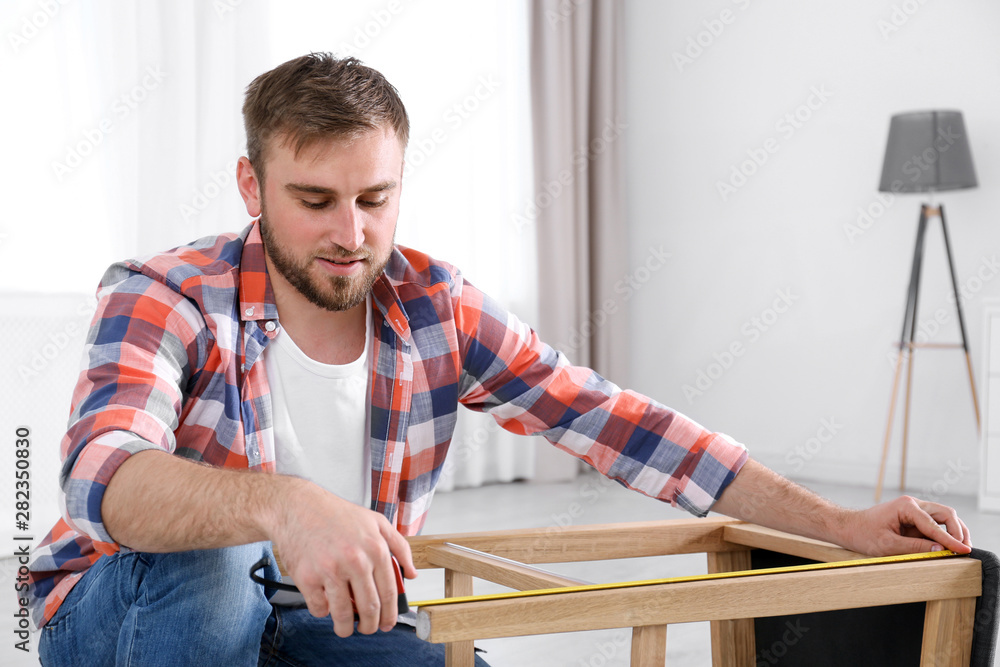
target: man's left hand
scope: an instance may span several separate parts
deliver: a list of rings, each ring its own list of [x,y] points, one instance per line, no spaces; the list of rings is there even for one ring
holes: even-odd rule
[[[952,508],[941,504],[905,496],[865,509],[849,509],[838,506],[785,478],[750,458],[717,501],[713,509],[729,516],[787,532],[830,542],[866,555],[881,556],[949,549],[963,555],[971,550],[970,531]]]
[[[960,554],[971,552],[971,538],[969,529],[953,509],[947,506],[907,496],[903,496],[869,508],[852,512],[843,528],[842,539],[849,548],[862,553],[879,556],[934,551],[948,549]]]

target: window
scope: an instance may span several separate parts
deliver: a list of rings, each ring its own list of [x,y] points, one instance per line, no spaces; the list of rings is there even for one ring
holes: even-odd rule
[[[18,0],[3,66],[5,80],[19,95],[2,110],[9,156],[0,169],[10,194],[0,228],[0,291],[91,292],[110,262],[184,243],[204,235],[237,230],[249,222],[235,187],[234,161],[244,150],[240,110],[243,89],[253,76],[295,55],[320,50],[355,56],[381,71],[397,86],[411,116],[411,133],[397,241],[458,265],[472,281],[529,321],[534,320],[535,249],[533,233],[514,224],[512,214],[530,199],[531,155],[527,63],[527,8],[524,2],[439,0],[431,4],[394,0],[341,3],[306,0],[258,4],[219,0],[188,10],[163,2],[109,10],[80,3],[54,4],[46,11],[38,1]]]

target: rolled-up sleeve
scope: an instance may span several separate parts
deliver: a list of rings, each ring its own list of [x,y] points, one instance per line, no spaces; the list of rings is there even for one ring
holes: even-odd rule
[[[184,388],[203,348],[201,314],[183,297],[165,285],[117,264],[106,273],[98,298],[98,308],[88,333],[81,372],[74,392],[68,430],[61,444],[62,466],[60,481],[64,496],[63,517],[71,527],[93,539],[98,552],[113,553],[119,548],[102,522],[101,507],[107,485],[121,464],[138,451],[155,449],[173,453],[176,448],[175,433],[183,406]]]
[[[460,400],[468,407],[490,413],[503,428],[517,433],[539,435],[597,469],[600,473],[632,489],[667,502],[704,517],[749,457],[743,445],[722,434],[710,432],[689,418],[639,393],[622,389],[590,369],[571,365],[566,357],[541,341],[533,330],[459,276],[451,289],[463,366]]]

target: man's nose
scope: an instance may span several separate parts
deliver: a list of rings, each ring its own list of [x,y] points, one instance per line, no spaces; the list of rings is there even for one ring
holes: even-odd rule
[[[360,248],[365,240],[362,221],[355,206],[338,206],[335,212],[330,237],[333,242],[347,250],[352,252]]]

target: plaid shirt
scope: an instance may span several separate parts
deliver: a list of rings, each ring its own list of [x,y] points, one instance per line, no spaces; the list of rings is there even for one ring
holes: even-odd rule
[[[622,390],[587,368],[573,367],[528,327],[462,278],[455,268],[399,246],[373,288],[373,332],[370,387],[371,509],[384,514],[404,536],[418,533],[423,523],[455,428],[457,404],[489,413],[508,431],[542,436],[624,485],[704,516],[748,457],[743,447],[634,392]],[[241,233],[210,237],[169,252],[113,265],[102,279],[97,312],[87,338],[84,367],[75,390],[68,431],[61,444],[63,517],[33,553],[29,596],[33,621],[40,627],[52,617],[75,583],[100,556],[120,550],[103,524],[100,509],[107,484],[120,464],[139,450],[158,449],[216,466],[274,472],[275,451],[269,388],[261,353],[275,333],[278,314],[265,266],[263,247],[256,222]]]

